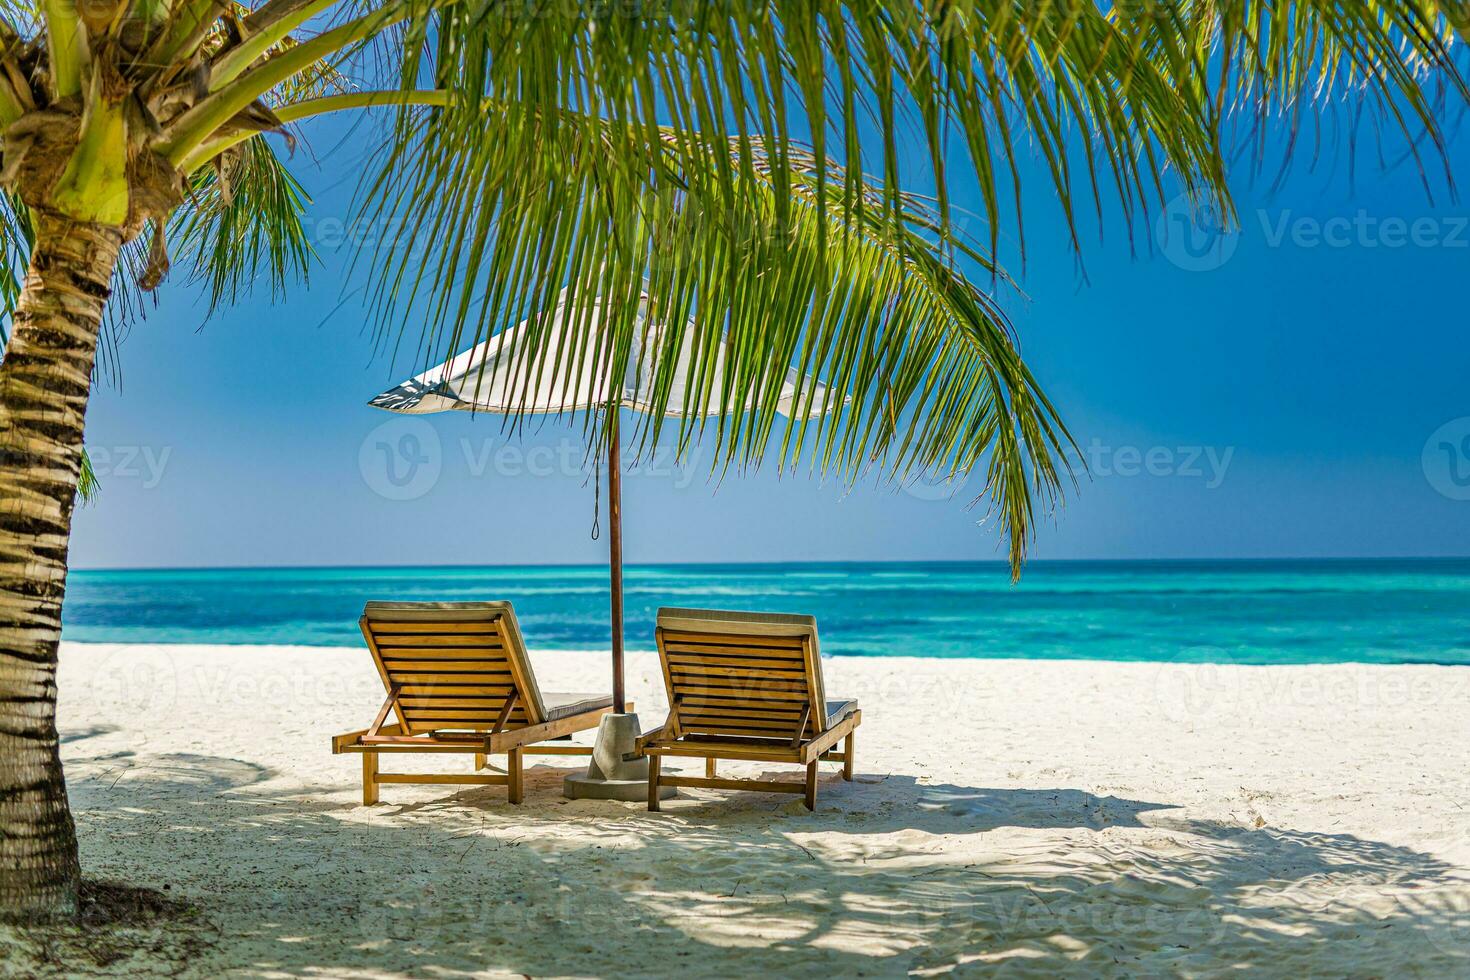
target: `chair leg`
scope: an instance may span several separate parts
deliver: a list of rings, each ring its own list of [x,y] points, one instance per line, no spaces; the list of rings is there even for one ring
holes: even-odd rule
[[[659,783],[661,764],[661,756],[652,754],[649,758],[648,775],[648,811],[655,812],[660,811],[659,788]]]
[[[849,732],[845,738],[843,769],[843,779],[847,781],[852,781],[854,773],[854,756],[855,732]]]
[[[522,748],[518,746],[509,750],[507,763],[508,775],[508,796],[510,804],[520,804],[523,799],[522,776]]]
[[[474,757],[474,768],[477,771],[486,767],[488,760],[487,754],[477,753]]]
[[[362,756],[363,768],[363,806],[369,806],[376,805],[379,801],[379,785],[376,778],[379,770],[378,752],[363,752]]]
[[[816,805],[818,765],[815,760],[807,764],[805,786],[805,806],[810,811],[814,811]]]
[[[712,757],[706,759],[705,773],[706,778],[715,778],[717,774],[717,760]]]

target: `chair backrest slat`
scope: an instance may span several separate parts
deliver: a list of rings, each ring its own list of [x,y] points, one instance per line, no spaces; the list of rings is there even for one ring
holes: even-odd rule
[[[815,620],[810,617],[668,608],[659,610],[656,636],[671,705],[681,734],[792,740],[799,733],[809,737],[822,731],[825,725],[824,695]],[[807,719],[801,733],[796,731],[806,711]]]
[[[545,721],[545,711],[510,603],[501,602],[455,603],[403,603],[369,602],[360,625],[386,688],[397,693],[394,713],[409,735],[440,730],[490,731],[494,726],[511,691],[521,692],[504,726],[509,729]]]

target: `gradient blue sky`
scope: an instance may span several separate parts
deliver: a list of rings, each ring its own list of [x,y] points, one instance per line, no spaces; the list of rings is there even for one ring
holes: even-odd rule
[[[1470,555],[1470,491],[1448,479],[1460,439],[1469,435],[1470,382],[1463,287],[1470,264],[1470,209],[1439,192],[1431,205],[1412,165],[1380,170],[1366,152],[1351,184],[1342,163],[1298,164],[1282,188],[1268,179],[1234,181],[1244,229],[1201,258],[1178,233],[1161,237],[1158,223],[1138,231],[1134,248],[1115,216],[1088,232],[1079,267],[1043,181],[1028,190],[1026,296],[1008,299],[1026,355],[1095,468],[1041,532],[1033,554],[1045,558],[1114,558]],[[103,497],[77,513],[73,567],[595,562],[604,559],[604,542],[591,540],[594,492],[579,464],[576,427],[553,422],[508,444],[493,417],[428,416],[438,446],[438,477],[412,500],[389,499],[377,447],[425,430],[376,429],[395,417],[365,407],[366,399],[421,367],[376,353],[347,273],[349,249],[338,248],[368,135],[329,120],[313,129],[291,165],[315,198],[313,231],[322,256],[309,282],[274,304],[266,292],[206,322],[201,294],[176,276],[120,346],[120,383],[98,389],[89,414],[88,440],[103,472]],[[852,488],[766,473],[709,484],[702,473],[659,470],[626,480],[626,549],[629,562],[1000,558],[998,537],[965,502],[981,490],[980,478],[954,496],[928,486],[909,492],[871,483]],[[1450,148],[1456,174],[1470,175],[1470,147],[1460,138]],[[962,179],[953,191],[960,206],[975,195]]]

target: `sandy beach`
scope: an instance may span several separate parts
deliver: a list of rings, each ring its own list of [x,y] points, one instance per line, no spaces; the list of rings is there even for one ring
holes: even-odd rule
[[[685,791],[656,815],[637,805],[565,801],[559,786],[573,759],[531,759],[525,806],[508,806],[503,789],[389,785],[379,807],[361,807],[358,758],[330,754],[329,736],[368,724],[383,695],[366,653],[350,649],[89,645],[63,644],[60,684],[64,753],[86,875],[159,888],[196,910],[191,919],[117,961],[74,965],[98,973],[181,970],[187,976],[731,975],[736,950],[740,975],[974,973],[1197,976],[1250,967],[1281,975],[1465,975],[1470,965],[1470,669],[1428,666],[1281,667],[873,658],[827,659],[827,690],[863,701],[854,783],[826,771],[815,815],[790,796]],[[587,690],[607,687],[605,654],[536,652],[543,689]],[[632,654],[627,677],[646,728],[663,718],[655,656]],[[24,975],[45,961],[46,951],[13,936],[3,973]],[[460,759],[394,760],[404,770],[465,765]]]

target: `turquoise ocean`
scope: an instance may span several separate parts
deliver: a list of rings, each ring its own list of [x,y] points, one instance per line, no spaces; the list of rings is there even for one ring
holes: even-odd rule
[[[652,650],[654,612],[665,605],[812,613],[819,618],[823,652],[832,655],[1275,663],[1470,663],[1470,560],[1032,562],[1016,586],[999,563],[847,563],[629,566],[625,578],[628,647]],[[70,575],[63,638],[96,642],[353,646],[362,643],[356,623],[365,600],[512,600],[528,642],[540,649],[605,649],[609,638],[607,569],[600,566],[345,568],[77,571]]]

